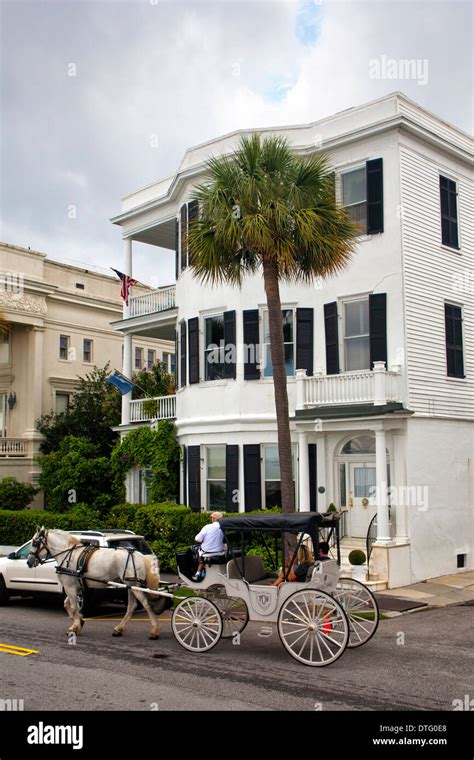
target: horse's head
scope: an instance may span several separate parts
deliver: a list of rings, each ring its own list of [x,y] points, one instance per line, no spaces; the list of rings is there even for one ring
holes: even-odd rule
[[[43,526],[37,528],[36,532],[32,539],[31,544],[30,552],[27,559],[27,563],[28,567],[33,568],[45,560],[48,555],[47,532]]]

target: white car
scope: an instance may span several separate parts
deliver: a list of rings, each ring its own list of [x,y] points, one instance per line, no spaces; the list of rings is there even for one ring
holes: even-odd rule
[[[6,604],[11,596],[33,596],[46,594],[63,595],[63,590],[56,572],[57,561],[51,558],[34,568],[29,568],[26,561],[30,551],[31,540],[7,556],[0,558],[0,605]],[[73,535],[79,538],[83,544],[87,544],[112,548],[133,548],[145,555],[154,555],[144,537],[127,530],[123,531],[105,530],[103,531],[68,531]],[[126,603],[127,595],[125,591],[105,586],[103,590],[91,590],[85,589],[80,595],[79,603],[81,610],[85,615],[99,601],[118,601]]]

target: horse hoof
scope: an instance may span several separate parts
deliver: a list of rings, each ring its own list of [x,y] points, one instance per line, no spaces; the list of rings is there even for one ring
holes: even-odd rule
[[[84,620],[82,620],[80,621],[81,629],[84,625]]]
[[[122,636],[122,632],[120,631],[113,631],[112,634],[112,636],[116,637],[120,637]]]
[[[160,638],[160,635],[158,634],[150,634],[149,637],[150,640],[155,640]]]

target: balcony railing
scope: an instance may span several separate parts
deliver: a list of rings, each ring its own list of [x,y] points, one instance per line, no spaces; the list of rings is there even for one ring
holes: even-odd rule
[[[176,419],[176,394],[167,396],[130,401],[130,423],[158,420]]]
[[[175,293],[176,289],[174,285],[168,287],[159,289],[145,294],[130,297],[130,316],[132,317],[148,315],[172,309],[176,306],[175,299]]]
[[[305,409],[320,406],[365,403],[371,403],[375,405],[381,405],[391,402],[402,402],[402,377],[399,371],[386,371],[384,362],[375,362],[373,371],[359,371],[330,375],[317,374],[313,376],[307,376],[305,370],[297,370],[297,409]]]
[[[25,440],[14,438],[0,438],[0,457],[25,457],[27,454],[27,443]]]

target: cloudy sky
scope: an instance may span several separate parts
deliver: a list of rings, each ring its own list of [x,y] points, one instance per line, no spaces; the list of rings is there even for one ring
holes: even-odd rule
[[[311,0],[213,0],[59,0],[0,0],[1,18],[1,240],[47,253],[52,258],[77,265],[122,268],[121,230],[108,220],[120,210],[120,197],[175,171],[187,148],[233,129],[308,122],[398,90],[470,133],[473,125],[472,3],[461,0],[410,2]],[[165,252],[151,261],[149,246],[135,245],[134,276],[155,286],[173,281],[173,255]],[[370,60],[383,57],[421,60],[424,73],[420,80],[373,79],[369,75]]]

